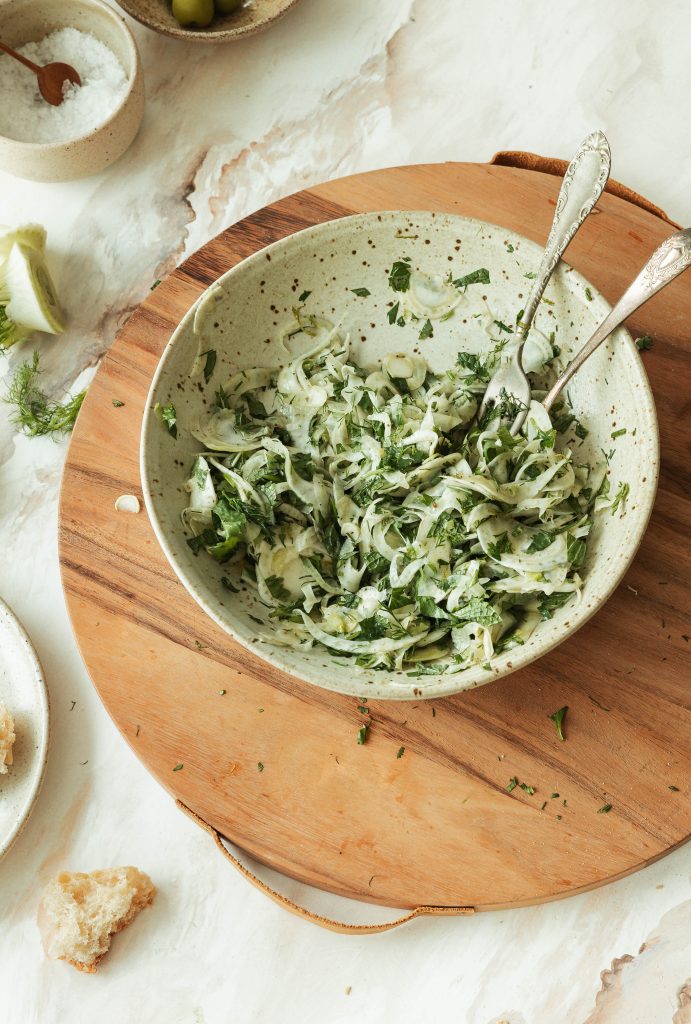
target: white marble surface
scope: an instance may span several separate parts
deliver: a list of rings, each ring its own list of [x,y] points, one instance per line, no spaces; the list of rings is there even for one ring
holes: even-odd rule
[[[3,1021],[25,1024],[76,1021],[212,1024],[219,1022],[461,1022],[465,1024],[647,1024],[691,1022],[691,848],[683,848],[639,874],[601,890],[556,904],[468,919],[420,920],[395,933],[363,938],[335,936],[293,918],[246,885],[146,773],[112,725],[90,685],[70,631],[60,587],[56,546],[57,498],[66,444],[15,436],[0,410],[0,593],[15,609],[33,636],[46,670],[54,713],[49,775],[25,834],[0,866],[0,986]],[[689,127],[691,9],[686,0],[589,2],[417,0],[304,0],[266,35],[217,50],[171,42],[134,25],[147,75],[148,109],[142,132],[130,152],[108,172],[87,181],[54,186],[25,183],[0,174],[0,222],[43,221],[48,228],[56,277],[71,319],[66,338],[39,342],[50,388],[82,386],[128,314],[157,279],[219,230],[268,201],[322,179],[389,164],[453,159],[483,160],[504,147],[567,157],[589,129],[603,127],[612,143],[614,176],[641,191],[682,222],[690,222],[691,138]],[[41,884],[58,868],[89,869],[113,863],[134,863],[151,873],[160,890],[155,904],[121,937],[95,977],[43,959],[34,919]],[[353,920],[364,918],[362,909],[278,878],[273,883],[309,904]],[[25,353],[13,352],[0,374],[10,371]],[[365,919],[385,915],[365,907]]]

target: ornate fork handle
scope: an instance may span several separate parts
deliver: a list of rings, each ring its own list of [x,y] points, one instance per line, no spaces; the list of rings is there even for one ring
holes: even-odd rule
[[[609,145],[603,133],[595,130],[582,143],[566,171],[557,201],[554,218],[543,256],[521,319],[518,326],[524,341],[529,330],[542,295],[558,262],[572,239],[601,196],[609,176],[611,157]]]
[[[555,383],[543,402],[544,407],[549,410],[567,383],[587,359],[609,336],[614,330],[638,308],[680,274],[691,266],[691,227],[671,235],[658,247],[624,294],[602,323]]]

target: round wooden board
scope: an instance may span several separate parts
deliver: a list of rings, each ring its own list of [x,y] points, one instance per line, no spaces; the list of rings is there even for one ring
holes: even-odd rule
[[[410,703],[372,702],[365,716],[352,698],[340,697],[285,676],[237,645],[204,615],[174,576],[157,544],[146,516],[115,513],[114,500],[122,493],[141,494],[138,465],[140,425],[149,382],[170,333],[201,291],[232,265],[272,241],[310,225],[356,212],[395,208],[449,211],[497,222],[536,240],[546,238],[560,181],[551,175],[501,166],[450,164],[390,169],[347,178],[298,193],[248,217],[205,246],[156,289],[124,326],[92,384],[73,435],[64,476],[60,517],[60,557],[68,606],[84,660],[109,714],[142,761],[172,795],[260,861],[303,881],[346,896],[396,906],[466,906],[480,910],[537,903],[591,888],[647,865],[687,839],[691,827],[688,605],[690,507],[687,396],[691,277],[680,278],[631,321],[634,336],[652,333],[655,347],[644,355],[661,419],[662,477],[650,528],[624,585],[583,629],[546,658],[498,683],[442,701]],[[569,261],[614,300],[670,229],[668,223],[616,196],[606,195],[569,250]],[[567,704],[566,742],[560,743],[548,715]],[[367,744],[357,745],[358,728],[370,722]],[[506,789],[512,776],[536,790]]]

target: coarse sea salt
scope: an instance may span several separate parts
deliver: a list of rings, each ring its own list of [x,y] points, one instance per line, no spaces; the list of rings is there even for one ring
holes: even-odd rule
[[[90,34],[74,28],[64,28],[50,33],[38,42],[30,42],[18,48],[18,52],[41,66],[55,61],[70,64],[79,73],[82,85],[65,84],[64,99],[60,106],[51,106],[41,97],[35,75],[9,56],[0,56],[0,135],[20,141],[36,143],[64,142],[84,135],[103,124],[122,102],[128,87],[128,79],[122,66],[113,52],[103,43]]]

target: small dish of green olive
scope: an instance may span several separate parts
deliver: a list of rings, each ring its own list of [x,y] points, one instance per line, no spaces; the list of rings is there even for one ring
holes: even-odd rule
[[[190,42],[216,43],[233,41],[266,28],[296,4],[299,0],[117,0],[120,6],[137,21],[157,32]]]
[[[209,27],[217,15],[230,14],[242,6],[244,0],[172,0],[172,12],[179,25],[183,28],[195,28],[204,29]]]

